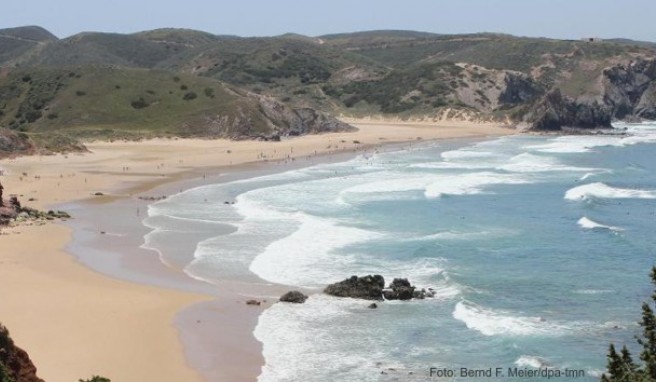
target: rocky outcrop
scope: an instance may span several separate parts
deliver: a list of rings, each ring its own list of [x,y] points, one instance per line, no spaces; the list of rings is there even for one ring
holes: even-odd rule
[[[309,297],[300,292],[295,290],[283,294],[280,298],[281,303],[282,302],[290,302],[296,304],[301,304],[305,302],[308,298]]]
[[[340,282],[328,285],[324,290],[324,293],[334,296],[355,298],[371,300],[383,300],[383,289],[385,285],[384,278],[380,275],[370,275],[362,277],[353,276]]]
[[[414,297],[415,287],[411,285],[407,279],[395,278],[391,284],[389,285],[389,289],[384,290],[383,294],[386,300],[409,300]]]
[[[340,121],[335,118],[311,108],[303,108],[293,109],[271,97],[264,96],[251,93],[249,96],[257,99],[261,112],[266,116],[268,125],[271,130],[270,136],[295,136],[328,132],[353,131],[358,130],[350,125]]]
[[[9,335],[9,330],[0,324],[0,381],[28,382],[44,382],[37,375],[37,369],[30,359],[28,354],[23,350],[16,346]]]
[[[641,60],[639,59],[624,65],[618,65],[604,70],[602,76],[604,91],[603,101],[613,109],[613,117],[617,119],[636,118],[656,119],[656,60]]]
[[[400,300],[423,299],[427,297],[434,297],[434,291],[429,288],[428,292],[424,289],[419,290],[414,286],[405,278],[395,278],[386,289],[384,278],[380,275],[369,275],[362,277],[353,276],[340,282],[328,285],[325,289],[323,293],[339,297],[346,297],[373,300]],[[370,304],[369,308],[376,308],[377,304]]]
[[[523,117],[524,122],[527,123],[531,130],[554,131],[558,131],[564,128],[611,128],[612,109],[595,102],[591,104],[579,103],[572,99],[561,94],[560,90],[556,88],[549,92],[533,106],[529,110]]]
[[[0,128],[0,158],[18,155],[27,155],[35,153],[35,146],[33,143],[25,134],[17,133],[7,129]]]
[[[531,78],[527,74],[512,72],[507,72],[505,76],[505,87],[499,96],[498,101],[502,107],[514,106],[520,104],[530,102],[544,94],[544,90]]]
[[[307,300],[308,296],[298,291],[291,291],[286,293],[282,296],[281,297],[279,301],[283,302],[296,303],[303,303]]]
[[[69,219],[71,216],[67,213],[63,211],[56,211],[50,210],[46,212],[37,210],[26,206],[22,206],[17,196],[11,196],[8,200],[2,199],[3,188],[0,183],[0,226],[9,224],[13,222],[22,223],[30,221],[39,222],[43,222],[48,220],[63,219]]]

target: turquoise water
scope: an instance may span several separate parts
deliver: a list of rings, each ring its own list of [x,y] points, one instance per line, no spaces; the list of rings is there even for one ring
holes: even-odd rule
[[[634,344],[641,304],[651,292],[647,271],[654,263],[656,196],[656,124],[616,126],[629,132],[628,136],[515,136],[459,145],[442,141],[406,150],[368,154],[343,163],[325,164],[257,178],[200,187],[152,205],[145,223],[154,230],[146,236],[146,246],[159,250],[163,261],[184,267],[190,276],[215,284],[220,279],[248,280],[256,275],[269,282],[320,290],[327,284],[355,274],[382,274],[388,280],[402,276],[421,287],[432,287],[438,292],[435,299],[407,302],[383,302],[377,310],[367,309],[367,302],[315,294],[303,305],[276,304],[263,313],[254,334],[263,343],[266,362],[259,381],[335,381],[425,380],[430,367],[479,369],[516,367],[582,370],[586,376],[559,380],[598,381],[609,342]],[[195,254],[166,253],[165,248],[186,236],[200,239]]]

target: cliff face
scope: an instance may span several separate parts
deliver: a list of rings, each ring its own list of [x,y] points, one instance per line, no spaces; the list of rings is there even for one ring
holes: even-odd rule
[[[613,117],[619,119],[629,118],[630,119],[642,118],[651,119],[656,119],[656,80],[656,60],[637,60],[627,64],[608,68],[603,71],[604,103],[613,108]]]
[[[562,95],[559,89],[554,89],[548,93],[538,101],[524,117],[524,122],[528,124],[532,130],[536,130],[557,131],[563,128],[611,128],[612,109],[607,106],[596,103],[589,104],[577,102],[573,99]]]
[[[0,381],[27,382],[45,382],[36,375],[37,370],[26,352],[16,346],[10,336],[8,331],[4,326],[0,325]]]
[[[28,137],[23,134],[17,133],[7,129],[0,128],[0,158],[11,155],[24,155],[34,153],[34,145]]]
[[[353,126],[346,124],[327,114],[311,108],[293,108],[272,97],[249,93],[242,98],[246,101],[237,106],[232,114],[218,114],[211,116],[205,116],[200,119],[186,123],[183,129],[187,135],[217,138],[240,139],[278,140],[282,137],[330,132],[351,131],[356,130]]]

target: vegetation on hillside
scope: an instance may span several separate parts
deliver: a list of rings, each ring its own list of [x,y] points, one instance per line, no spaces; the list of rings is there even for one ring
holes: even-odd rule
[[[656,381],[656,316],[654,313],[653,307],[656,302],[656,290],[651,297],[651,303],[645,302],[642,305],[642,318],[639,323],[642,328],[641,336],[635,338],[642,349],[639,356],[642,363],[636,363],[626,346],[623,346],[619,354],[613,344],[609,346],[607,370],[607,374],[604,374],[601,379],[602,382],[649,382]],[[652,267],[650,275],[652,284],[656,285],[656,267]]]
[[[656,84],[647,64],[640,73],[632,68],[610,71],[606,68],[625,68],[635,61],[656,59],[656,52],[647,44],[632,44],[626,41],[592,42],[527,38],[485,33],[458,35],[445,35],[407,31],[374,31],[313,37],[290,34],[276,37],[254,38],[222,36],[186,29],[160,29],[132,34],[83,33],[61,40],[37,27],[0,30],[0,127],[24,134],[37,146],[74,148],[75,144],[71,137],[111,139],[148,137],[158,135],[195,136],[258,137],[285,134],[294,123],[287,121],[278,127],[262,108],[264,97],[272,97],[286,107],[300,110],[309,109],[349,116],[386,115],[404,118],[423,118],[462,112],[481,117],[523,123],[540,97],[557,88],[572,105],[599,105],[604,117],[647,117],[656,114]],[[623,71],[630,74],[617,76],[621,81],[608,80],[607,74]],[[325,131],[312,128],[294,128],[294,132]]]

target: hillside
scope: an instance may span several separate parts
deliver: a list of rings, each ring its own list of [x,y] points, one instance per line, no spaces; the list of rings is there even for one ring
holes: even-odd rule
[[[27,353],[15,345],[6,327],[0,324],[0,381],[5,382],[44,382],[36,374],[37,370]]]
[[[165,135],[269,139],[273,137],[347,128],[323,113],[356,117],[376,115],[405,118],[498,120],[524,128],[601,127],[607,127],[612,119],[656,119],[656,52],[651,43],[617,39],[609,41],[569,41],[518,37],[490,33],[447,35],[408,31],[371,31],[313,37],[290,34],[275,37],[249,38],[216,35],[187,29],[161,29],[125,35],[93,32],[83,33],[61,40],[39,27],[26,27],[0,30],[0,127],[23,133],[39,148],[55,137],[56,145],[76,147],[70,136],[108,138]],[[547,113],[559,115],[547,123],[539,119]]]

